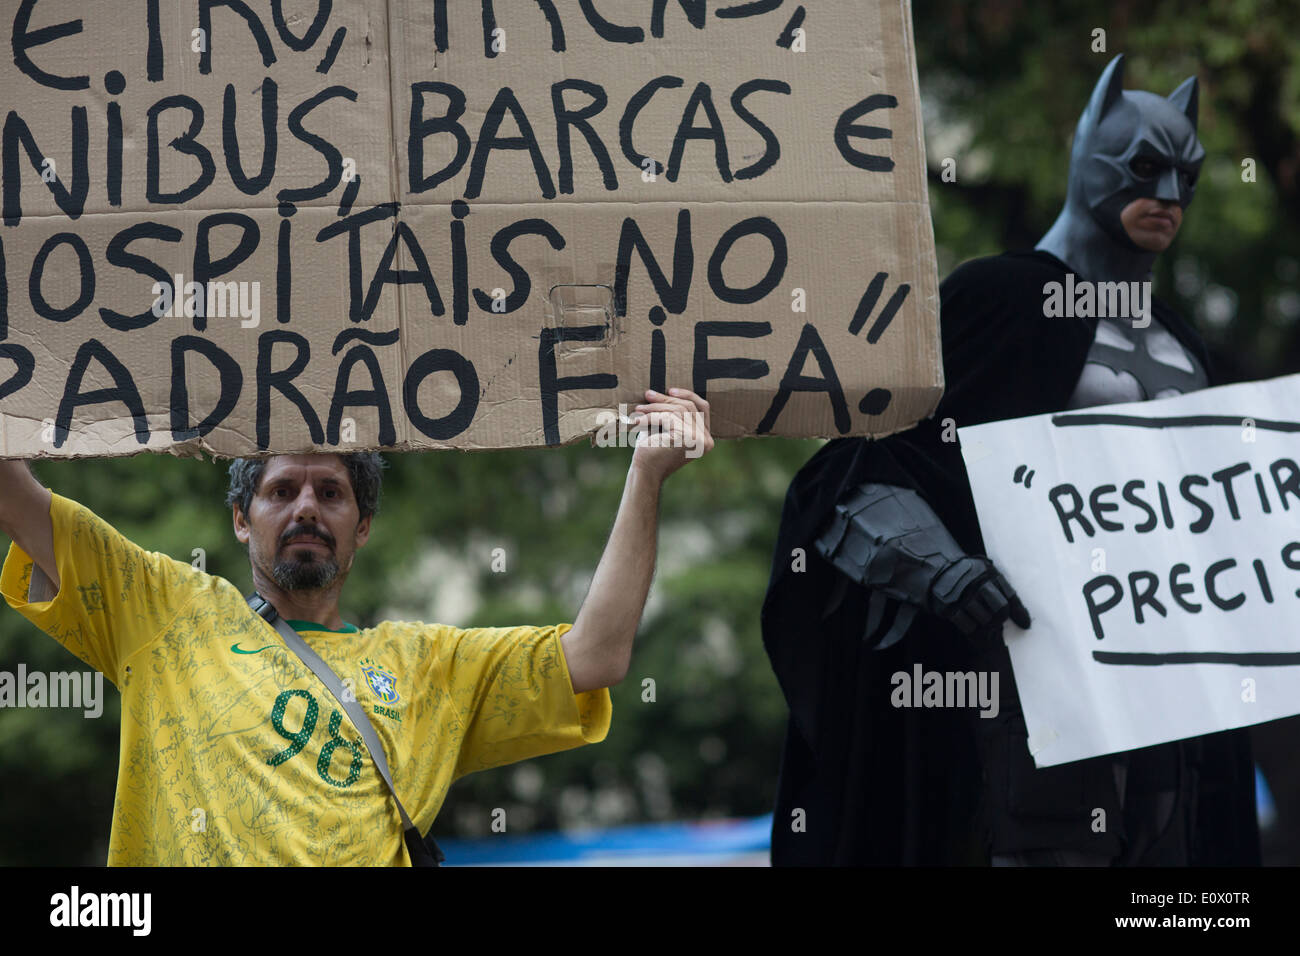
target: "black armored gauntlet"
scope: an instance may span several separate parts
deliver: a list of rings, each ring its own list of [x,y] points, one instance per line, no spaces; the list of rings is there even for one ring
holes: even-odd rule
[[[1031,625],[1028,613],[1004,577],[987,557],[966,555],[925,501],[913,490],[868,482],[857,487],[836,506],[835,513],[815,543],[818,552],[850,580],[871,590],[866,636],[874,634],[883,616],[887,598],[902,602],[890,631],[877,643],[877,649],[888,647],[901,638],[919,610],[949,621],[967,636],[1000,632],[1001,625],[1008,617],[1023,629]]]

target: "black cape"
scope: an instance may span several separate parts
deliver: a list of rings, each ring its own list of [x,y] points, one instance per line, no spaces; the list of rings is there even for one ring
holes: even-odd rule
[[[762,618],[763,642],[790,709],[773,825],[772,860],[775,865],[884,864],[988,864],[991,854],[1042,848],[1069,848],[1120,855],[1127,839],[1113,765],[1116,760],[1147,760],[1147,780],[1191,759],[1197,794],[1186,853],[1194,865],[1259,865],[1259,849],[1249,737],[1240,730],[1037,770],[1026,746],[1026,731],[1007,651],[1001,640],[975,646],[939,619],[921,613],[900,642],[880,652],[863,643],[867,593],[862,587],[836,588],[838,573],[818,555],[812,543],[844,493],[865,481],[911,487],[928,503],[967,553],[985,554],[959,443],[942,440],[946,418],[961,426],[1062,411],[1077,383],[1096,331],[1097,319],[1043,317],[1044,283],[1065,281],[1067,266],[1049,253],[1028,251],[963,263],[940,286],[945,395],[932,418],[883,440],[838,439],[824,445],[796,475],[787,493]],[[998,671],[1000,702],[997,718],[979,718],[978,709],[892,707],[893,673],[923,671]],[[1153,298],[1153,315],[1212,372],[1202,340],[1169,306]],[[1094,832],[1097,809],[1105,810],[1106,832]],[[1142,774],[1131,773],[1129,790],[1142,785]]]

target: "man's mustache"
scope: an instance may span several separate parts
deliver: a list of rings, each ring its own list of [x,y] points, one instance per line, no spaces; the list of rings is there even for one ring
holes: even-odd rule
[[[304,526],[287,531],[282,537],[281,546],[287,546],[292,539],[301,537],[314,538],[320,541],[332,549],[335,543],[332,535],[310,526]]]

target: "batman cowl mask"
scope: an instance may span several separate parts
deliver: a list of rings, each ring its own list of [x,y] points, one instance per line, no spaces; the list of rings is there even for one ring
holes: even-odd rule
[[[1037,248],[1056,255],[1081,277],[1095,281],[1146,280],[1157,253],[1140,248],[1129,238],[1121,221],[1122,210],[1137,198],[1175,201],[1185,210],[1190,203],[1205,152],[1196,135],[1198,94],[1196,77],[1190,77],[1166,98],[1149,92],[1123,90],[1124,56],[1120,54],[1106,66],[1077,125],[1072,149],[1066,205]]]

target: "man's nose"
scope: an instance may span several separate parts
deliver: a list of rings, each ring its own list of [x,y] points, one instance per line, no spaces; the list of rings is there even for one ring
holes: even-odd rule
[[[1154,199],[1175,202],[1180,201],[1179,176],[1177,168],[1171,167],[1163,172],[1158,180]]]
[[[300,522],[306,519],[314,521],[318,518],[318,503],[313,489],[305,485],[295,502],[294,513],[295,520]]]

